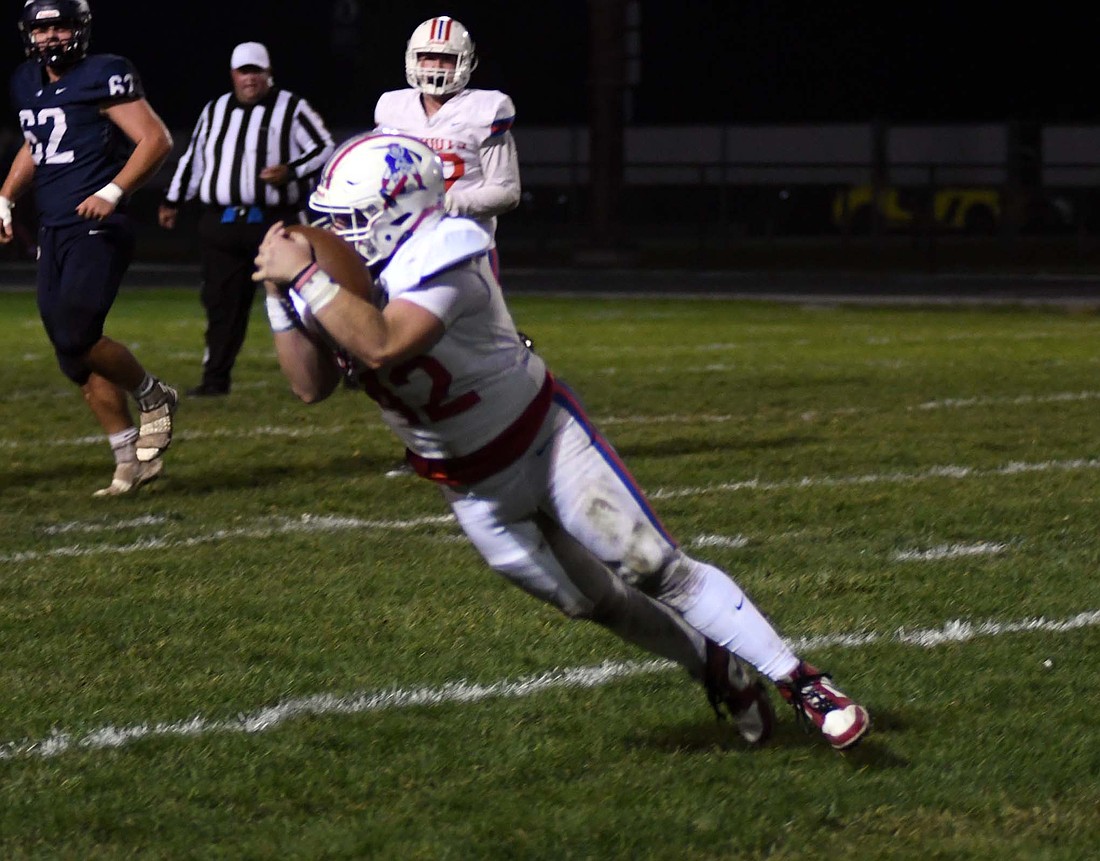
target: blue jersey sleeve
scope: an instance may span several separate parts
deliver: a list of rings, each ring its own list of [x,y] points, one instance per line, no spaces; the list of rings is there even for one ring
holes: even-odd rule
[[[90,102],[106,103],[144,98],[145,95],[142,82],[135,68],[128,59],[115,55],[92,55],[77,67],[82,73],[73,81],[81,98]]]

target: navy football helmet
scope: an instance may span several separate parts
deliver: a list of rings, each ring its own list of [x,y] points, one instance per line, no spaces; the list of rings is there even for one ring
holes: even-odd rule
[[[91,34],[91,12],[87,0],[26,0],[18,26],[23,38],[26,56],[48,66],[63,67],[76,63],[87,55]],[[73,30],[72,38],[66,41],[54,40],[39,44],[34,41],[33,30],[51,26],[60,26]]]

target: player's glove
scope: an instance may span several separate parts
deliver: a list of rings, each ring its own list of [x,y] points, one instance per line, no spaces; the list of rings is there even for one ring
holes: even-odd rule
[[[0,195],[0,220],[5,230],[10,230],[12,223],[12,211],[15,205],[12,200],[4,196]]]

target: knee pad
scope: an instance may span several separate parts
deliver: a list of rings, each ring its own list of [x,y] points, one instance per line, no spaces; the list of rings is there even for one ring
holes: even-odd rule
[[[653,598],[666,587],[670,581],[682,579],[688,573],[683,564],[691,561],[676,547],[672,547],[662,542],[651,541],[643,544],[637,543],[632,545],[628,554],[619,564],[618,572],[623,581]]]
[[[647,594],[668,603],[678,604],[698,591],[701,586],[702,576],[699,570],[699,563],[677,548],[667,559],[662,568],[650,579]]]

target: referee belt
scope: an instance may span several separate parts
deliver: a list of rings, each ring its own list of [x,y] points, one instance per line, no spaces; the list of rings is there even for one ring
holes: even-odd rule
[[[301,208],[293,205],[288,206],[266,207],[255,205],[241,205],[219,206],[215,205],[210,207],[219,217],[220,222],[224,224],[261,224],[267,221],[298,221],[300,216]]]
[[[221,223],[239,223],[258,224],[263,223],[265,215],[263,208],[254,205],[250,206],[245,206],[227,206],[222,209],[221,219]]]

